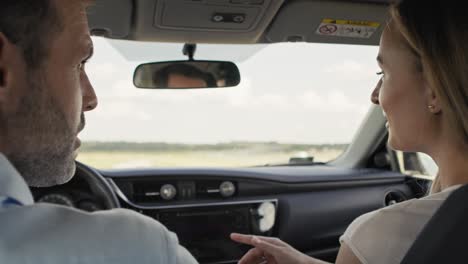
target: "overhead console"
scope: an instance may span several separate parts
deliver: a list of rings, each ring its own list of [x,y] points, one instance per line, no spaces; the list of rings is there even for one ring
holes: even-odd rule
[[[245,44],[256,43],[300,42],[334,43],[372,45],[378,45],[380,36],[387,21],[388,5],[386,0],[359,0],[347,1],[325,0],[173,0],[97,0],[88,11],[89,23],[92,34],[114,39],[121,39],[156,42],[203,43]]]
[[[171,0],[96,0],[96,2],[88,11],[89,23],[92,34],[109,38],[157,42],[246,44],[255,43],[299,42],[339,43],[369,45],[378,45],[380,36],[386,23],[388,10],[388,3],[384,0],[358,0],[348,1],[326,0]]]
[[[126,38],[130,35],[132,22],[133,8],[132,0],[96,0],[87,11],[90,29],[92,35],[103,36],[110,38],[122,39]]]
[[[160,38],[168,41],[192,43],[197,43],[210,42],[211,38],[216,39],[216,42],[241,43],[256,43],[267,27],[283,2],[283,0],[157,0],[154,7],[153,24],[153,29],[151,30],[142,25],[138,25],[136,35],[141,39],[147,32],[150,39],[152,35],[156,35]],[[142,1],[145,5],[145,7],[150,8],[150,3],[144,3],[148,1]],[[139,6],[138,10],[140,15],[143,10]]]
[[[96,5],[90,9],[89,16],[91,32],[96,35],[101,35],[112,38],[147,41],[194,43],[257,43],[285,0],[137,0],[133,1],[97,0]]]

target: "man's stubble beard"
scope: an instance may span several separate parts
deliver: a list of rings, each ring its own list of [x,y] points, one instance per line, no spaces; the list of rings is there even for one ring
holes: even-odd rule
[[[71,129],[68,124],[65,114],[60,108],[58,103],[48,91],[46,81],[40,73],[30,74],[28,76],[35,76],[30,78],[28,92],[21,98],[20,103],[16,112],[10,116],[6,117],[6,125],[8,144],[8,152],[5,154],[10,161],[23,177],[29,186],[38,187],[44,187],[62,184],[68,182],[73,176],[75,172],[74,149],[74,145],[78,128]]]

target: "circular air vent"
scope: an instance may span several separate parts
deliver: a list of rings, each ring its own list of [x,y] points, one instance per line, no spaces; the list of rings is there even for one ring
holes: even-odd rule
[[[387,194],[385,195],[384,204],[386,206],[390,206],[407,200],[407,199],[406,195],[402,192],[398,190],[394,190],[387,192]]]

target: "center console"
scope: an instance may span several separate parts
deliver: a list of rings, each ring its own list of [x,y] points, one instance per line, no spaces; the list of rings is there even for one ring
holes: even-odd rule
[[[202,264],[235,263],[252,247],[230,241],[230,233],[237,233],[269,236],[273,235],[277,211],[278,201],[274,199],[252,200],[242,199],[239,194],[239,186],[236,181],[216,180],[184,180],[173,177],[168,179],[148,180],[143,179],[139,180],[129,179],[116,182],[112,179],[110,183],[114,188],[124,207],[138,212],[159,221],[171,231],[177,234],[180,243]]]
[[[159,221],[169,229],[177,234],[181,245],[187,248],[200,263],[236,263],[247,251],[250,247],[230,241],[230,234],[234,232],[246,234],[266,235],[270,235],[273,229],[275,220],[277,200],[264,200],[262,201],[252,201],[210,204],[183,207],[169,208],[159,210],[153,209],[146,209],[141,212]]]

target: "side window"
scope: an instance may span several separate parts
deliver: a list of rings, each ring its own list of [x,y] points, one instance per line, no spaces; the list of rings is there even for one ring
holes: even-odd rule
[[[436,164],[431,157],[423,153],[395,151],[397,163],[398,168],[401,173],[412,176],[415,184],[413,186],[417,186],[417,197],[422,197],[428,194],[431,188],[433,182],[438,172],[438,168]]]
[[[396,157],[398,162],[398,166],[401,172],[405,174],[422,177],[430,180],[434,179],[438,172],[438,167],[431,157],[423,153],[407,152],[396,151]]]
[[[429,176],[435,177],[437,175],[438,171],[438,167],[437,165],[431,157],[426,154],[422,153],[417,153],[421,166],[424,171],[423,173]]]

